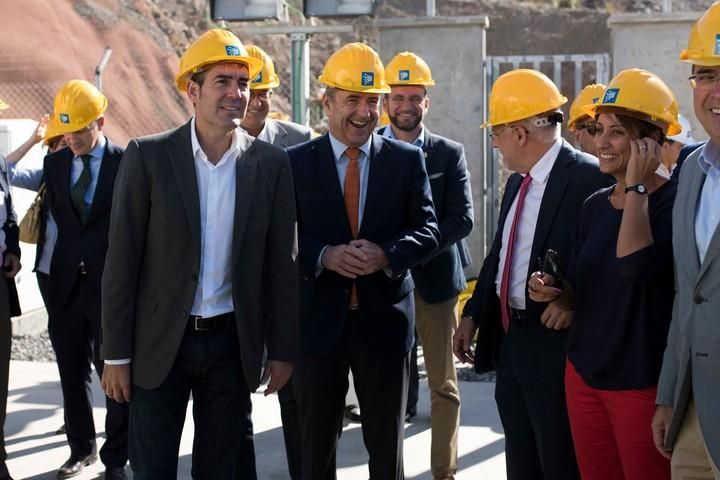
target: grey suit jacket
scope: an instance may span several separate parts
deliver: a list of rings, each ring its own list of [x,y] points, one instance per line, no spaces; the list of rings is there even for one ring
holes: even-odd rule
[[[185,330],[197,287],[201,253],[198,187],[191,145],[190,122],[177,129],[154,136],[129,141],[117,179],[111,216],[110,239],[102,288],[102,358],[107,359],[132,358],[133,383],[147,389],[156,388],[165,379],[175,359]],[[239,343],[245,377],[251,391],[258,387],[264,347],[269,359],[291,361],[296,356],[298,332],[298,276],[295,261],[297,247],[294,191],[287,153],[243,134],[244,152],[236,162],[236,196],[234,222],[232,254],[232,291]]]
[[[269,139],[269,143],[283,149],[302,143],[311,139],[311,129],[292,122],[283,121],[279,120],[267,119],[265,125],[266,132]]]
[[[687,406],[691,385],[693,396],[705,441],[715,463],[720,463],[720,227],[714,232],[704,262],[700,264],[696,245],[695,228],[696,209],[705,176],[697,161],[702,149],[698,149],[688,157],[681,171],[677,195],[673,211],[673,245],[676,274],[676,292],[673,310],[673,316],[658,387],[657,404],[674,407],[674,416],[666,438],[666,445],[671,447],[674,443]]]

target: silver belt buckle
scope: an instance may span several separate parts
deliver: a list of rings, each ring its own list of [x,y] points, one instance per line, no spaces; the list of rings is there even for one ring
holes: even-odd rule
[[[203,317],[195,316],[193,318],[193,326],[194,330],[199,331],[206,331],[210,329],[208,328],[199,326],[198,321],[199,320],[203,320]]]

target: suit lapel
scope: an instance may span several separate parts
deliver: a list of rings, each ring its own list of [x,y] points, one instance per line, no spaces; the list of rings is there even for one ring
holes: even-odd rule
[[[117,148],[107,138],[107,141],[100,167],[94,195],[88,216],[86,224],[87,225],[94,221],[100,214],[110,208],[112,200],[112,191],[121,156]]]
[[[426,170],[430,173],[429,165],[432,161],[433,156],[432,155],[433,153],[434,143],[431,135],[427,128],[425,128],[424,133],[423,144],[422,148],[425,160]]]
[[[67,154],[56,161],[61,162],[61,178],[63,182],[63,187],[61,190],[69,208],[73,213],[72,217],[77,223],[78,228],[82,228],[82,224],[75,210],[70,193],[72,186],[72,163],[74,155],[70,149],[66,148],[65,150]]]
[[[241,135],[240,140],[240,147],[243,153],[236,160],[235,169],[236,179],[232,256],[232,265],[236,264],[242,244],[245,229],[247,225],[248,215],[253,196],[258,164],[261,159],[259,154],[254,144],[248,136]]]
[[[386,187],[384,184],[387,178],[394,178],[383,170],[387,167],[387,163],[382,160],[381,156],[389,149],[383,140],[379,135],[373,134],[371,143],[367,184],[367,189],[361,222],[358,234],[358,238],[363,238],[364,234],[368,227],[366,220],[373,218],[372,213],[379,205]]]
[[[550,173],[540,206],[531,253],[531,259],[536,258],[541,252],[552,227],[570,178],[572,173],[568,167],[576,162],[574,155],[563,140],[563,144]],[[535,266],[531,260],[530,267],[531,269]]]
[[[287,134],[286,130],[282,126],[282,125],[272,119],[268,119],[265,126],[268,130],[269,143],[281,148],[287,148],[287,142],[286,138]]]
[[[192,148],[190,127],[192,123],[188,122],[174,133],[170,139],[174,147],[169,153],[171,156],[170,161],[179,187],[193,242],[193,251],[200,257],[200,219],[199,192]]]
[[[687,248],[693,252],[692,261],[688,262],[687,266],[690,270],[691,278],[699,278],[701,267],[697,247],[697,243],[694,223],[702,189],[706,176],[697,164],[697,156],[692,154],[685,160],[686,164],[684,168],[689,168],[693,169],[689,184],[688,193],[682,202],[683,211],[679,220],[683,225],[681,231],[685,237],[684,242]],[[717,237],[717,230],[710,245],[705,259],[703,271],[706,270],[706,266],[710,263],[708,258],[711,253],[711,248]]]
[[[339,179],[333,150],[330,142],[329,135],[325,134],[313,147],[316,151],[315,159],[318,178],[322,180],[317,184],[327,185],[327,189],[323,193],[326,197],[329,205],[336,211],[330,217],[336,219],[343,230],[345,238],[352,238],[351,230],[345,207],[345,203],[342,189],[340,183],[343,179]]]

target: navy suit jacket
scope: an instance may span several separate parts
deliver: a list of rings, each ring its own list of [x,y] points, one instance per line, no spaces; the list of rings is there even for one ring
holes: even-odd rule
[[[422,147],[440,233],[439,246],[432,256],[411,270],[416,289],[426,303],[439,303],[456,296],[465,289],[467,285],[463,268],[469,264],[469,250],[464,240],[472,230],[474,217],[470,182],[463,145],[459,143],[430,132],[426,128]],[[386,126],[377,131],[382,135]]]
[[[680,171],[685,160],[690,154],[700,147],[704,146],[706,142],[704,140],[703,142],[699,142],[685,145],[681,150],[678,155],[677,163],[673,171],[670,179],[678,183],[679,179]]]
[[[371,349],[388,352],[407,353],[414,343],[414,302],[412,294],[414,286],[409,269],[431,255],[438,245],[438,233],[429,184],[421,152],[418,148],[373,134],[368,179],[367,193],[358,237],[379,244],[389,260],[390,276],[383,270],[357,278],[356,283],[361,319],[363,341]],[[295,184],[298,219],[301,309],[301,347],[305,353],[321,356],[332,351],[340,338],[347,317],[352,280],[326,269],[317,274],[318,259],[324,247],[349,243],[353,238],[347,217],[333,152],[328,134],[288,149]]]
[[[48,206],[58,226],[58,237],[51,262],[49,282],[48,286],[50,310],[61,310],[67,305],[78,277],[78,265],[83,262],[87,273],[86,281],[98,293],[92,297],[99,315],[101,283],[107,249],[111,205],[115,180],[124,149],[115,145],[106,137],[107,141],[100,168],[94,197],[86,223],[82,224],[75,211],[70,196],[70,183],[73,154],[69,147],[46,156],[44,162],[44,176],[47,190],[46,195]]]
[[[575,223],[585,199],[594,192],[610,184],[611,179],[600,172],[596,158],[572,148],[567,142],[563,140],[563,145],[551,171],[542,200],[533,241],[527,279],[536,268],[535,258],[544,256],[547,249],[555,250],[566,265],[571,253],[571,242]],[[484,261],[473,294],[464,307],[463,316],[472,316],[479,330],[475,356],[475,367],[478,372],[495,370],[503,330],[501,324],[500,302],[496,292],[496,277],[499,265],[503,228],[510,208],[518,192],[523,177],[515,172],[508,179],[502,199],[497,229],[490,252]],[[540,326],[540,317],[547,304],[533,302],[526,294],[526,318]],[[566,331],[555,331],[543,328],[542,335],[538,337],[538,344],[542,343],[544,337],[565,336]],[[551,339],[554,344],[558,343],[555,339]]]

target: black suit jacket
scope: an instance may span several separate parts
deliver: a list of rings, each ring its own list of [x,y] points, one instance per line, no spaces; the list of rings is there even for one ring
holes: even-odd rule
[[[22,258],[19,244],[19,230],[17,222],[17,218],[13,207],[9,181],[7,174],[8,166],[4,157],[0,154],[0,194],[5,196],[6,221],[2,226],[5,236],[5,243],[6,247],[5,251],[16,255],[18,259]],[[14,278],[8,278],[3,276],[6,280],[8,288],[9,308],[11,316],[17,316],[21,315],[21,311],[15,282]]]
[[[462,144],[429,132],[426,127],[422,146],[440,235],[439,246],[430,258],[415,266],[411,270],[416,289],[426,303],[440,303],[457,295],[467,287],[463,269],[470,254],[464,240],[471,232],[474,218],[470,183],[464,151]],[[384,127],[377,132],[382,135],[387,127]]]
[[[408,352],[414,341],[414,300],[411,294],[415,285],[408,270],[429,256],[438,245],[438,233],[429,184],[421,152],[418,148],[373,134],[369,169],[367,193],[358,238],[366,239],[381,246],[389,260],[390,277],[383,270],[358,278],[356,282],[364,339],[369,348],[390,352]],[[301,298],[301,345],[305,353],[321,356],[332,351],[341,336],[347,316],[352,281],[324,268],[316,277],[319,257],[324,247],[349,243],[352,237],[329,136],[324,136],[288,149],[295,184],[298,215]]]
[[[549,176],[542,200],[533,241],[527,279],[536,268],[534,259],[543,256],[548,248],[557,251],[564,262],[568,261],[571,251],[571,240],[575,223],[585,199],[594,192],[610,183],[610,178],[602,174],[594,157],[574,149],[565,140]],[[499,263],[503,228],[510,208],[519,190],[523,177],[516,173],[509,176],[502,199],[497,229],[490,252],[484,261],[473,294],[464,307],[463,316],[472,316],[479,329],[475,357],[475,369],[480,372],[495,370],[503,330],[501,324],[500,302],[496,292],[496,279]],[[540,317],[547,304],[533,302],[526,294],[526,316],[529,322],[535,321],[540,325]],[[547,330],[547,336],[566,333]]]
[[[670,179],[678,183],[681,169],[687,157],[693,152],[700,147],[704,146],[706,142],[704,140],[703,142],[699,142],[685,145],[681,150],[678,155],[677,163],[674,169]]]
[[[117,178],[111,218],[111,237],[102,289],[102,358],[107,359],[132,358],[133,383],[147,389],[154,389],[165,380],[174,363],[184,335],[198,286],[202,247],[202,233],[199,191],[191,141],[191,121],[177,129],[130,141]],[[252,392],[259,386],[265,348],[269,360],[293,361],[297,351],[297,290],[295,210],[291,172],[286,154],[283,150],[240,133],[241,154],[235,161],[236,185],[230,274],[239,348],[246,382]]]
[[[70,196],[70,183],[73,154],[69,147],[45,157],[44,170],[47,204],[58,226],[58,236],[51,263],[48,287],[50,311],[60,311],[67,305],[78,277],[78,265],[83,262],[87,275],[86,281],[97,294],[91,296],[99,310],[101,283],[108,244],[108,236],[111,206],[115,179],[124,150],[108,139],[101,163],[95,192],[86,223],[82,224],[75,211]]]

